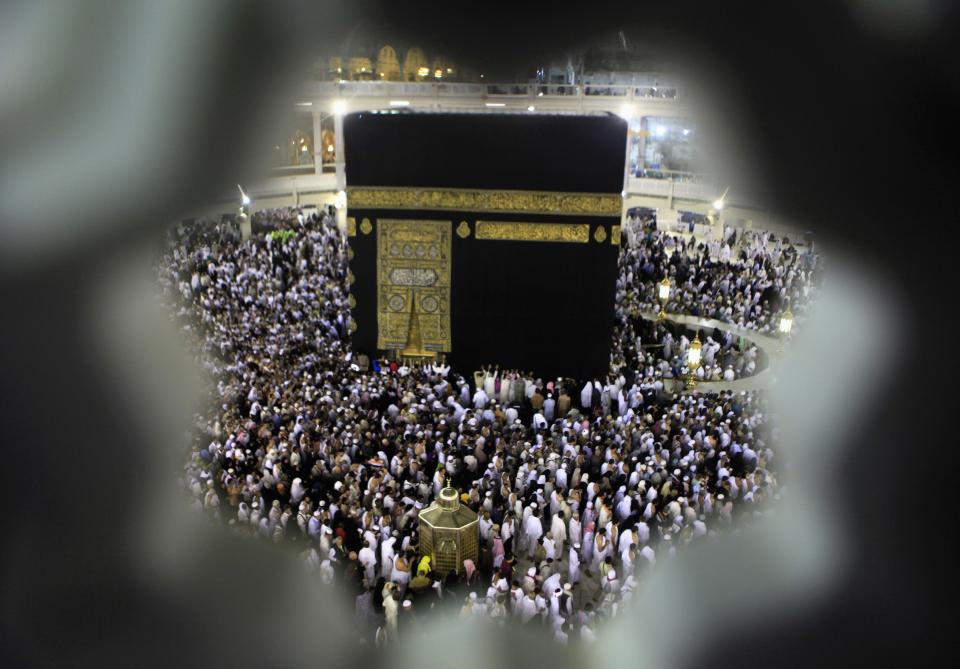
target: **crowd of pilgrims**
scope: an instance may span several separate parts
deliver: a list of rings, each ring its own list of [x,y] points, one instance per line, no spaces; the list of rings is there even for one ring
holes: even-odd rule
[[[348,241],[330,216],[280,209],[254,215],[252,239],[241,242],[232,226],[204,221],[179,224],[167,233],[157,267],[162,300],[211,380],[209,406],[197,414],[192,449],[182,473],[194,504],[237,532],[295,546],[312,577],[353,594],[359,633],[367,642],[390,643],[418,626],[429,610],[445,606],[458,616],[540,627],[560,642],[594,640],[598,622],[626,607],[657,561],[670,560],[692,542],[711,541],[733,523],[767,513],[778,494],[773,445],[776,435],[761,394],[725,392],[672,394],[646,355],[638,367],[636,351],[602,380],[542,379],[493,367],[461,376],[444,362],[412,367],[384,361],[362,370],[349,348]],[[691,296],[678,298],[707,312],[725,303],[753,302],[753,290],[765,295],[748,321],[762,330],[775,310],[768,284],[791,296],[803,280],[793,252],[779,251],[778,261],[742,260],[721,270],[703,255],[665,254],[667,239],[655,233],[621,249],[620,297],[648,295],[666,267]],[[459,489],[462,502],[479,514],[480,559],[465,561],[461,574],[434,572],[429,557],[418,554],[418,511],[427,507],[445,484]],[[636,329],[630,310],[620,310],[619,331]],[[697,297],[706,280],[713,291],[706,303]]]
[[[785,237],[777,238],[767,231],[744,230],[739,234],[728,228],[721,239],[697,243],[696,238],[659,231],[648,220],[636,218],[627,222],[620,256],[611,364],[612,371],[624,368],[642,371],[646,377],[675,378],[687,375],[686,353],[694,334],[679,325],[645,319],[642,314],[661,311],[712,319],[770,336],[777,333],[782,314],[789,309],[801,324],[823,278],[818,255],[811,249],[801,250]],[[728,330],[713,329],[712,333],[701,333],[702,363],[693,373],[700,380],[727,382],[756,374],[766,362],[756,345]],[[671,282],[667,303],[659,302],[658,286],[665,277]]]

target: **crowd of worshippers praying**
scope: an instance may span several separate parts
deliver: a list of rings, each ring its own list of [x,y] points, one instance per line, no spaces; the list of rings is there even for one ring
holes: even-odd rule
[[[241,242],[228,226],[202,221],[177,226],[168,233],[157,263],[159,289],[172,317],[211,379],[208,405],[197,413],[191,452],[182,474],[195,506],[237,532],[297,546],[311,577],[354,594],[359,634],[370,642],[389,643],[420,623],[428,610],[452,606],[459,616],[539,627],[559,641],[594,639],[598,622],[624,609],[658,560],[670,560],[692,542],[710,541],[732,523],[768,513],[778,494],[774,430],[762,394],[725,392],[671,394],[659,375],[622,365],[602,381],[546,380],[493,367],[463,376],[441,362],[411,367],[384,364],[363,372],[350,353],[346,238],[331,217],[285,209],[256,214],[252,239]],[[479,514],[480,558],[463,563],[462,574],[434,572],[427,556],[418,555],[418,512],[429,505],[446,482],[460,490],[462,502]],[[662,258],[623,248],[621,284],[643,290],[636,280],[648,258]],[[660,250],[658,240],[640,249]]]

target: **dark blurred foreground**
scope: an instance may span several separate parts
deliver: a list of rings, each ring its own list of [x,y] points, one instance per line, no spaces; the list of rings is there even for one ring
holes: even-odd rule
[[[956,13],[947,3],[857,0],[784,8],[730,3],[693,8],[684,3],[589,5],[590,22],[526,9],[515,15],[474,7],[458,15],[357,2],[9,3],[0,8],[0,299],[5,313],[0,350],[8,473],[0,573],[3,666],[338,666],[400,662],[405,666],[674,666],[807,666],[821,660],[918,664],[935,653],[948,617],[942,610],[950,514],[932,498],[942,487],[951,395],[937,386],[952,382],[939,349],[922,354],[921,322],[953,311],[952,287],[933,276],[951,247],[944,234],[956,176],[958,81],[950,48]],[[827,253],[849,261],[819,328],[813,328],[805,351],[814,363],[784,382],[781,400],[794,411],[785,440],[802,475],[778,529],[665,573],[640,600],[637,610],[591,648],[571,650],[506,632],[426,627],[427,636],[376,660],[351,641],[352,602],[341,604],[307,584],[294,558],[266,545],[239,542],[194,516],[177,489],[182,447],[196,392],[191,363],[148,301],[150,258],[144,251],[163,223],[233,183],[256,178],[248,143],[285,105],[284,88],[313,56],[303,46],[370,24],[431,36],[460,60],[506,59],[551,52],[606,31],[631,28],[687,51],[691,65],[707,67],[720,118],[734,111],[751,161],[780,213],[815,230]],[[497,45],[524,44],[516,53]]]

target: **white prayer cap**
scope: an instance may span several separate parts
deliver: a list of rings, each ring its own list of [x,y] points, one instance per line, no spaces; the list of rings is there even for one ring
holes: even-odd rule
[[[573,548],[576,550],[580,550],[581,546],[582,545],[578,542],[576,543],[574,543]]]
[[[403,605],[402,603],[403,608],[407,609],[412,607],[412,601],[408,599],[403,601]]]

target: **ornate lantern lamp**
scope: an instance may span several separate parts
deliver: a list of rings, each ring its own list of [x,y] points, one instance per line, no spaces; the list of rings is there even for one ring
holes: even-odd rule
[[[658,298],[661,303],[661,308],[657,318],[658,321],[662,321],[666,318],[665,306],[669,298],[670,292],[670,281],[668,277],[664,277],[662,281],[658,283]]]
[[[702,344],[699,338],[699,332],[690,344],[687,351],[687,359],[688,375],[686,388],[691,389],[696,388],[696,371],[701,363],[701,354]]]
[[[252,226],[249,215],[251,199],[244,191],[238,183],[238,189],[241,196],[241,205],[238,211],[237,222],[240,229],[241,239],[245,241],[251,237],[252,233]]]
[[[479,532],[478,515],[466,506],[460,504],[458,491],[454,488],[448,485],[441,490],[437,499],[430,506],[419,513],[420,527],[420,555],[430,555],[433,568],[441,575],[453,570],[459,574],[463,573],[463,560],[470,559],[477,563],[479,552]]]
[[[782,314],[779,325],[780,339],[780,352],[784,352],[784,340],[792,332],[793,319],[793,315],[789,308]]]

